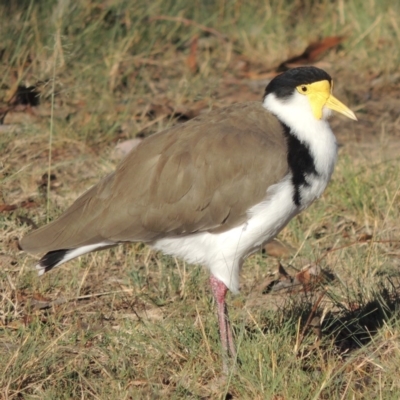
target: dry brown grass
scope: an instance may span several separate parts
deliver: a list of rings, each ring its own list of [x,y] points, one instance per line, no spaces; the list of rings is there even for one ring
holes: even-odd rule
[[[120,399],[159,398],[339,399],[399,399],[398,377],[400,364],[398,304],[400,255],[399,230],[399,178],[400,86],[398,45],[400,41],[399,6],[389,1],[347,1],[217,2],[212,5],[192,5],[185,1],[125,3],[121,1],[97,3],[88,0],[77,4],[61,1],[50,6],[34,2],[0,8],[9,18],[1,24],[1,110],[20,84],[40,86],[40,106],[14,108],[6,114],[0,129],[0,203],[15,206],[13,211],[0,211],[0,295],[0,391],[4,399],[116,398]],[[279,237],[297,250],[296,257],[282,261],[291,274],[314,261],[333,276],[312,293],[267,293],[263,292],[277,266],[277,260],[260,253],[250,258],[243,269],[241,295],[229,299],[241,364],[226,381],[221,378],[218,335],[205,270],[153,252],[139,244],[92,254],[73,261],[39,280],[32,268],[34,259],[18,251],[15,241],[34,226],[56,216],[97,179],[112,170],[117,161],[110,157],[117,142],[140,135],[148,135],[178,121],[236,101],[259,100],[272,70],[286,58],[301,53],[309,43],[323,36],[347,36],[342,46],[325,54],[318,64],[333,74],[337,96],[356,111],[360,121],[353,125],[335,115],[331,122],[342,146],[335,176],[324,197],[290,224]],[[318,322],[306,323],[322,290],[327,292],[314,312]],[[51,141],[51,171],[57,178],[46,188]],[[192,43],[198,37],[196,54]]]

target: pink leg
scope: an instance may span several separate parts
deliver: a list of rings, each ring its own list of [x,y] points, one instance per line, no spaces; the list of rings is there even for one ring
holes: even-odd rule
[[[228,372],[227,361],[227,356],[236,357],[236,351],[235,346],[233,340],[232,332],[229,320],[227,306],[226,307],[225,297],[228,289],[224,283],[213,276],[210,277],[210,282],[213,295],[217,304],[217,310],[219,326],[219,330],[221,342],[223,350],[223,368],[224,372]]]

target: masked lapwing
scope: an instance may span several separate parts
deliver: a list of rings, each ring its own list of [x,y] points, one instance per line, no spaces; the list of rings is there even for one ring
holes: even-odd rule
[[[30,253],[45,253],[36,266],[40,275],[66,262],[86,253],[129,242],[143,242],[155,249],[183,259],[190,263],[204,265],[209,269],[211,288],[217,307],[220,334],[224,355],[236,355],[225,300],[226,291],[239,292],[239,271],[245,259],[278,234],[291,218],[306,208],[323,193],[331,177],[337,157],[337,142],[327,120],[333,109],[356,121],[356,115],[332,95],[332,78],[324,71],[314,67],[300,67],[288,71],[274,78],[266,88],[263,102],[246,102],[215,110],[153,135],[142,141],[119,165],[114,172],[104,178],[75,201],[59,218],[24,237],[19,244],[21,248]]]

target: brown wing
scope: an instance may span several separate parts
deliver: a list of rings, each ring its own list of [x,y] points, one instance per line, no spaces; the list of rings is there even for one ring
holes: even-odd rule
[[[116,242],[133,241],[149,242],[168,235],[181,235],[201,231],[221,232],[245,222],[247,210],[264,198],[268,187],[282,179],[288,172],[286,157],[286,144],[279,121],[264,109],[260,103],[251,102],[234,105],[221,110],[216,110],[187,122],[154,135],[145,140],[127,156],[114,173],[106,177],[75,201],[58,219],[23,238],[21,248],[32,253],[72,248],[108,240]]]

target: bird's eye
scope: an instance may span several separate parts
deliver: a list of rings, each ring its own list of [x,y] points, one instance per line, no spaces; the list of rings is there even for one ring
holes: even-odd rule
[[[301,89],[303,92],[307,92],[307,87],[306,86],[302,86]]]

